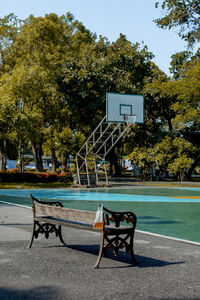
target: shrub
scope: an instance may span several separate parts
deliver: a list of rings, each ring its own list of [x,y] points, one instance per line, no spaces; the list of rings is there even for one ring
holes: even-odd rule
[[[57,174],[57,173],[37,172],[23,172],[25,173],[13,172],[8,171],[6,172],[0,172],[0,182],[15,182],[20,183],[24,182],[31,183],[50,183],[57,182],[68,183],[72,181],[72,173],[70,172]]]

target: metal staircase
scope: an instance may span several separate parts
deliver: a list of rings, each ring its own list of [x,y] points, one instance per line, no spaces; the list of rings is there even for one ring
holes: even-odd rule
[[[125,133],[127,131],[131,124],[126,125],[125,127],[124,123],[106,122],[106,115],[93,132],[89,137],[76,155],[77,178],[77,182],[78,186],[85,185],[89,187],[94,186],[98,186],[100,183],[100,178],[104,183],[105,185],[109,186],[108,179],[108,174],[105,160],[106,156],[109,152]]]

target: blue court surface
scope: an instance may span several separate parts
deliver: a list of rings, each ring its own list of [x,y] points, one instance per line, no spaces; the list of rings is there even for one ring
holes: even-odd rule
[[[152,233],[160,234],[165,236],[187,240],[193,242],[200,242],[200,188],[147,188],[140,187],[136,188],[132,188],[117,189],[113,188],[109,189],[87,190],[52,189],[12,189],[0,190],[0,201],[7,202],[20,205],[31,206],[29,195],[31,193],[36,197],[41,199],[61,201],[65,207],[96,211],[99,203],[101,203],[106,207],[116,211],[120,210],[124,211],[131,210],[136,214],[138,220],[136,229]]]

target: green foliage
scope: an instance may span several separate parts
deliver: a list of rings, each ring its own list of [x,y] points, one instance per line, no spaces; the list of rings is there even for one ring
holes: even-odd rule
[[[187,168],[188,170],[192,162],[192,159],[188,157],[184,154],[180,157],[175,158],[173,162],[168,164],[168,171],[178,176],[179,179],[182,183],[182,181],[184,177],[184,171],[187,171]]]
[[[129,159],[139,167],[141,171],[143,179],[149,179],[152,175],[152,171],[153,167],[156,167],[158,172],[171,172],[177,176],[182,182],[184,174],[188,169],[193,161],[192,156],[196,149],[192,145],[192,144],[187,141],[183,138],[166,136],[162,141],[155,146],[155,148],[135,147],[131,153],[126,157]]]
[[[192,54],[191,52],[187,51],[183,51],[172,55],[171,57],[172,59],[170,65],[171,65],[170,70],[170,71],[173,75],[174,80],[175,79],[178,79],[184,76],[185,73],[188,67],[188,62],[190,61]]]
[[[160,77],[154,79],[152,83],[146,84],[144,90],[145,98],[147,102],[146,104],[147,108],[147,117],[155,123],[156,123],[157,127],[161,128],[162,126],[162,130],[166,130],[171,131],[173,130],[172,123],[172,121],[175,116],[172,106],[177,100],[173,93],[171,93],[171,87],[168,86],[170,82],[166,76],[158,76]]]
[[[55,132],[56,152],[58,160],[62,165],[62,166],[64,170],[67,162],[67,159],[69,159],[69,155],[75,155],[78,151],[83,143],[85,139],[84,135],[81,132],[73,131],[68,127],[64,127],[62,131],[60,132]]]
[[[3,122],[10,125],[5,127],[6,135],[11,134],[13,140],[15,140],[19,148],[23,148],[25,141],[30,142],[35,149],[35,154],[44,137],[44,129],[51,126],[54,128],[61,121],[64,111],[67,118],[67,110],[64,104],[62,96],[56,83],[56,77],[57,69],[62,63],[66,54],[65,52],[67,45],[67,33],[71,34],[71,30],[67,18],[63,16],[59,18],[55,14],[45,15],[45,18],[35,18],[31,16],[24,22],[11,44],[7,45],[8,52],[4,56],[7,63],[12,62],[8,71],[3,74],[1,78],[1,82],[0,93]],[[39,161],[36,161],[36,165],[40,166]],[[42,160],[36,155],[36,160]]]
[[[159,3],[161,3],[161,7],[166,16],[159,19],[155,20],[156,24],[161,28],[166,28],[171,29],[174,27],[178,27],[180,37],[188,42],[189,45],[193,45],[196,42],[200,42],[200,21],[199,17],[200,13],[200,4],[199,0],[163,0],[156,3],[156,7],[159,7]]]
[[[176,155],[174,149],[175,151],[173,144],[173,139],[168,136],[166,136],[161,142],[156,145],[155,150],[155,160],[158,167],[159,168],[165,167],[169,164],[168,163],[172,161],[174,156]]]
[[[72,55],[66,59],[62,72],[59,78],[59,84],[65,96],[66,100],[73,115],[72,122],[76,123],[77,128],[82,124],[88,131],[88,124],[93,130],[105,114],[105,108],[106,92],[112,92],[136,94],[141,94],[144,85],[149,79],[152,74],[151,69],[152,66],[150,62],[152,54],[148,52],[146,46],[141,50],[138,44],[133,45],[127,40],[125,36],[120,35],[119,39],[111,44],[106,40],[102,38],[97,42],[92,40],[91,43],[81,47],[76,55]]]
[[[133,150],[127,157],[130,160],[134,163],[140,168],[141,172],[141,176],[143,180],[150,179],[153,165],[154,164],[153,149],[149,148],[141,147],[143,148],[135,147]]]
[[[182,181],[184,173],[182,172],[184,171],[186,172],[190,166],[193,160],[192,157],[195,152],[195,147],[189,142],[183,138],[177,137],[173,138],[173,137],[166,136],[161,142],[156,145],[154,154],[155,162],[159,170],[166,170],[176,175],[178,175],[179,179]]]

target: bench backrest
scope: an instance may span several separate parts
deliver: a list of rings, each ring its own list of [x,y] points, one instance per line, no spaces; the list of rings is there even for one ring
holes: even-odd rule
[[[35,216],[48,216],[56,218],[61,219],[78,222],[88,223],[89,224],[93,224],[95,219],[96,213],[97,212],[79,210],[60,207],[56,207],[54,206],[37,203],[34,204]]]
[[[58,201],[52,202],[42,201],[38,199],[31,195],[30,196],[31,198],[34,217],[41,216],[47,216],[76,222],[80,222],[90,224],[94,224],[95,219],[96,215],[96,212],[80,210],[76,209],[64,208],[62,203]],[[104,225],[108,225],[113,224],[117,228],[125,224],[132,227],[134,231],[135,230],[137,219],[136,215],[130,211],[112,211],[104,207],[103,208],[103,219]]]

